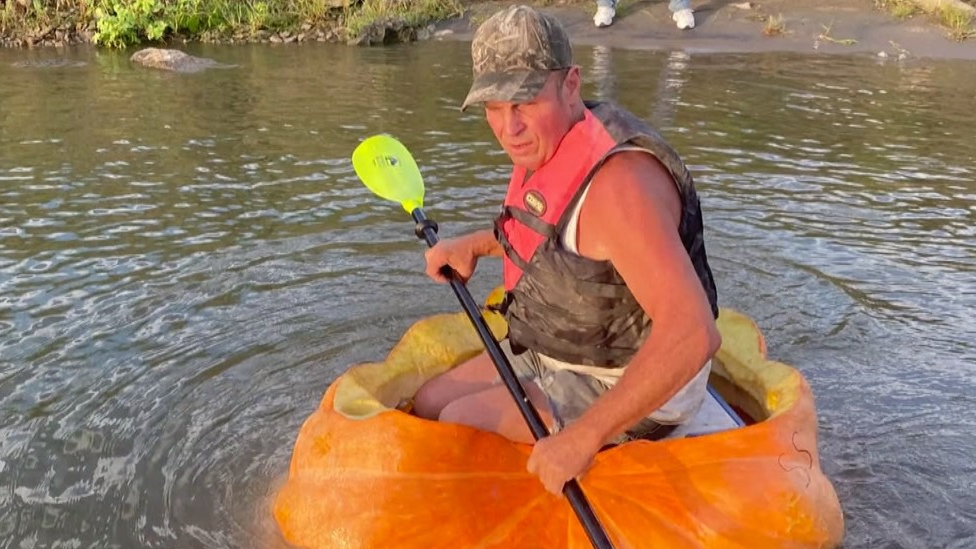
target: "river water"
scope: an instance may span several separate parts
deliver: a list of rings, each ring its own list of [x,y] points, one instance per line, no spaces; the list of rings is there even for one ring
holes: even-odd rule
[[[284,548],[269,510],[276,486],[286,472],[295,435],[334,377],[351,363],[382,358],[412,321],[430,313],[460,310],[452,293],[422,276],[422,246],[403,210],[374,198],[353,173],[348,156],[362,137],[391,132],[409,147],[426,175],[428,212],[449,236],[488,226],[506,184],[507,164],[478,112],[458,112],[469,76],[467,43],[437,42],[373,49],[326,45],[190,48],[236,67],[178,76],[131,66],[124,53],[0,50],[0,548]],[[658,127],[690,164],[702,195],[708,246],[723,306],[744,310],[764,329],[772,357],[799,367],[814,388],[821,424],[822,464],[839,492],[847,522],[846,548],[973,548],[976,544],[976,152],[973,111],[976,63],[923,60],[881,61],[869,56],[687,54],[578,47],[589,97],[615,99]],[[479,300],[498,281],[499,266],[486,262],[470,286]]]

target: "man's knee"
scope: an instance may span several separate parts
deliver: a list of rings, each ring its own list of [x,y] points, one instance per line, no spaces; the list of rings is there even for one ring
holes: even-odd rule
[[[444,407],[456,400],[489,388],[495,383],[497,376],[490,358],[483,353],[474,358],[454,368],[432,378],[422,385],[414,396],[413,408],[416,415],[426,419],[437,419]]]
[[[414,396],[413,405],[413,413],[419,417],[426,419],[437,419],[444,407],[448,402],[437,388],[437,379],[436,377],[423,384]]]
[[[437,419],[441,422],[467,425],[470,426],[479,427],[482,422],[479,411],[473,406],[470,398],[462,397],[446,404],[440,411]]]
[[[447,404],[441,411],[438,420],[445,423],[459,424],[497,433],[517,442],[530,443],[534,440],[532,435],[507,389],[503,387],[497,386],[479,393],[459,398]],[[552,428],[553,417],[542,391],[530,383],[526,389],[533,406],[537,409],[547,427]]]

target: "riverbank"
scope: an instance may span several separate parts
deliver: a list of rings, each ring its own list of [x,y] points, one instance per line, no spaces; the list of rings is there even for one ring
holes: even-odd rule
[[[388,41],[408,41],[425,38],[423,31],[431,23],[461,16],[465,10],[460,0],[358,0],[354,6],[347,6],[348,0],[259,0],[252,2],[238,2],[234,0],[74,0],[0,0],[0,44],[8,47],[65,46],[85,44],[114,48],[149,45],[162,46],[191,42],[222,43],[284,43],[314,41],[329,42],[369,43],[380,28]]]
[[[944,3],[942,8],[933,7],[941,0],[918,0],[919,4],[907,5],[907,0],[888,0],[883,6],[872,0],[764,0],[760,2],[713,1],[709,2],[693,2],[697,27],[689,30],[676,29],[665,1],[623,1],[612,26],[604,28],[594,27],[592,18],[595,2],[552,5],[544,8],[563,22],[575,43],[632,49],[678,49],[701,52],[764,52],[775,51],[837,53],[869,53],[884,58],[940,58],[976,60],[976,34],[972,30],[974,9],[966,3]],[[506,2],[484,2],[470,7],[461,18],[439,23],[436,27],[437,36],[442,39],[470,40],[479,21]],[[958,22],[964,18],[964,12],[968,26],[963,29]],[[935,11],[924,11],[921,5],[927,5]]]
[[[477,23],[503,2],[463,2],[459,0],[366,0],[353,7],[345,7],[345,0],[265,0],[249,3],[217,0],[99,0],[89,3],[48,0],[0,0],[0,43],[12,47],[65,46],[85,44],[116,48],[139,46],[177,47],[185,42],[234,43],[286,43],[311,41],[372,44],[429,39],[469,39]],[[698,51],[774,51],[871,52],[883,57],[939,57],[976,59],[975,0],[764,0],[760,2],[725,0],[694,2],[697,27],[683,31],[675,28],[664,0],[621,0],[613,26],[594,28],[591,18],[596,3],[589,0],[533,0],[564,20],[576,42],[630,48],[680,48]]]

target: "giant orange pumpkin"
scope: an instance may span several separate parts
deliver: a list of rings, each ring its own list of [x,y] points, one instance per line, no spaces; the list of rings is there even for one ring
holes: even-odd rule
[[[328,389],[317,411],[309,417],[299,432],[287,481],[276,496],[273,513],[285,538],[296,546],[318,549],[581,549],[592,547],[565,497],[550,495],[525,468],[531,447],[465,426],[423,420],[397,409],[425,380],[480,352],[483,348],[466,315],[459,313],[429,317],[414,324],[384,362],[356,365],[339,377]],[[807,383],[797,370],[767,359],[763,338],[751,319],[723,308],[718,321],[724,342],[714,362],[712,381],[726,399],[759,421],[745,427],[696,437],[653,442],[634,441],[602,451],[579,483],[617,549],[694,549],[833,548],[843,536],[843,517],[834,489],[819,467],[814,403]],[[504,319],[485,310],[486,319],[499,337],[505,333]]]

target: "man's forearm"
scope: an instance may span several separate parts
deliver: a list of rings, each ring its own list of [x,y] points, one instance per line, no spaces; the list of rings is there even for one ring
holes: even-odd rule
[[[493,230],[487,229],[468,234],[465,238],[471,239],[471,245],[477,256],[487,256],[502,257],[505,252],[496,238]]]

